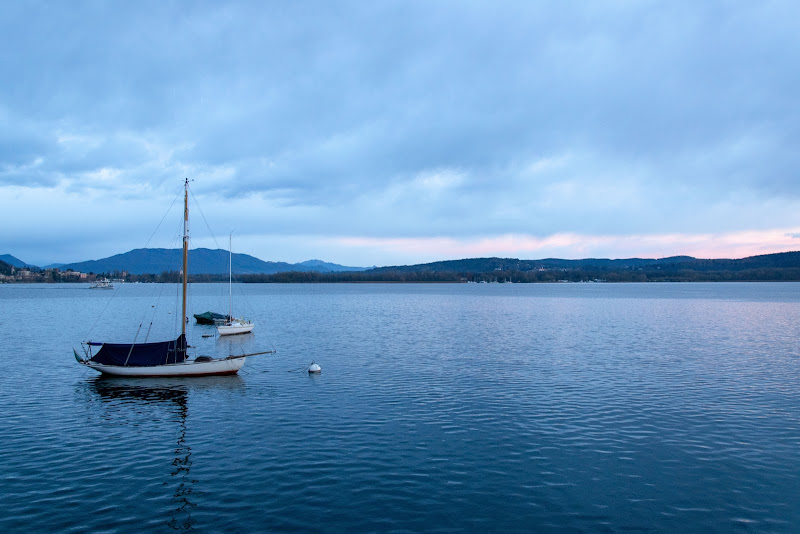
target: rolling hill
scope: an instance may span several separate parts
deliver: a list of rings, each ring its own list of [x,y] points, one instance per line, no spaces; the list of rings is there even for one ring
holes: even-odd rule
[[[551,258],[536,260],[522,260],[511,258],[479,258],[444,261],[416,265],[381,267],[366,271],[373,273],[395,272],[400,273],[426,272],[439,273],[451,272],[468,273],[488,273],[496,271],[511,271],[562,270],[607,271],[643,270],[651,271],[674,272],[685,270],[700,271],[740,271],[754,269],[800,268],[800,252],[785,252],[781,253],[761,255],[738,259],[699,259],[688,256],[679,256],[656,259],[633,258],[623,259],[610,259],[594,258],[574,260]]]
[[[126,271],[132,274],[159,274],[163,272],[180,270],[182,249],[136,249],[131,251],[102,259],[60,265],[60,270],[65,271],[69,269],[82,272],[107,273]],[[283,262],[264,261],[246,254],[233,254],[233,271],[237,274],[271,274],[292,271],[340,272],[345,271],[362,271],[366,268],[344,266],[315,260],[294,264]],[[228,272],[229,252],[224,250],[200,248],[189,250],[190,273],[195,274],[222,274]]]
[[[16,268],[35,267],[32,265],[28,264],[9,254],[0,255],[0,260]]]

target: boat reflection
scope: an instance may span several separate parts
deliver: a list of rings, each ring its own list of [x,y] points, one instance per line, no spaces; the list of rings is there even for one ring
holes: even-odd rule
[[[187,440],[187,420],[189,412],[189,398],[191,394],[210,389],[244,390],[244,381],[238,376],[198,377],[189,379],[167,378],[147,378],[128,379],[101,375],[87,382],[88,388],[109,410],[105,416],[115,419],[131,408],[140,416],[151,418],[153,414],[148,408],[166,408],[170,415],[167,420],[178,424],[176,434],[170,472],[163,486],[175,488],[171,499],[175,507],[171,509],[166,524],[169,528],[179,531],[193,531],[196,521],[192,517],[192,512],[197,505],[191,499],[198,481],[190,476],[192,464],[192,449]]]
[[[117,403],[131,401],[142,401],[165,405],[170,404],[184,406],[188,395],[206,390],[219,390],[244,391],[245,384],[239,375],[198,377],[184,378],[179,377],[173,378],[129,378],[100,375],[87,381],[90,390],[97,394],[103,402]]]

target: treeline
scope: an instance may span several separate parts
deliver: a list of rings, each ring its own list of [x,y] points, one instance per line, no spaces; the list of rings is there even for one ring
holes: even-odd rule
[[[673,272],[653,271],[644,271],[637,273],[632,272],[626,273],[610,273],[605,276],[608,282],[617,281],[682,282],[713,282],[736,281],[800,281],[800,268],[793,267],[791,268],[760,268],[731,271],[726,270],[708,271],[702,271],[690,269],[684,269]],[[636,280],[627,280],[624,275],[636,275]]]
[[[690,269],[683,269],[674,271],[650,270],[591,271],[575,270],[554,273],[536,273],[536,279],[531,278],[531,273],[522,273],[519,282],[528,282],[559,281],[582,282],[592,281],[615,282],[714,282],[737,281],[800,281],[800,268],[761,268],[733,271],[701,271]]]
[[[124,277],[117,272],[97,274],[98,278],[122,279],[126,282],[139,283],[182,283],[182,278],[181,271],[166,271],[159,274],[127,274]],[[204,274],[189,275],[189,282],[194,283],[223,282],[228,282],[228,274],[220,274],[216,275]]]
[[[378,272],[363,271],[359,272],[336,272],[332,273],[308,272],[298,272],[294,271],[274,274],[255,274],[239,276],[237,280],[246,283],[347,283],[370,282],[376,283],[383,282],[407,282],[411,283],[436,282],[445,283],[464,282],[459,273],[451,272]]]
[[[238,277],[239,281],[246,283],[422,283],[438,282],[442,283],[491,282],[508,283],[588,282],[592,281],[613,282],[698,282],[737,281],[800,281],[800,268],[759,268],[734,271],[702,271],[687,269],[665,272],[661,270],[586,270],[580,269],[529,271],[508,270],[486,273],[425,271],[409,272],[401,271],[322,273],[314,272],[290,272],[267,275],[247,275]]]

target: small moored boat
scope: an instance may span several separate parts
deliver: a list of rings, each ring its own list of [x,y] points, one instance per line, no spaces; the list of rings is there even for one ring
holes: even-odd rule
[[[253,330],[254,326],[253,322],[242,318],[231,320],[217,326],[218,335],[231,335],[247,333],[251,332]]]
[[[229,316],[209,311],[199,314],[193,314],[197,324],[209,325],[222,324],[233,319]]]

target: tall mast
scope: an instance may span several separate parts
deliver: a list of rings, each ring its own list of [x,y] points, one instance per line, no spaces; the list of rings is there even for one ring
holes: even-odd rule
[[[187,294],[188,262],[188,251],[189,233],[188,223],[189,219],[188,200],[188,178],[185,178],[185,185],[184,212],[183,258],[182,297],[182,333],[185,337],[186,331],[186,326],[187,318],[186,314]]]
[[[228,314],[229,320],[232,320],[232,234],[229,234],[229,316]]]

